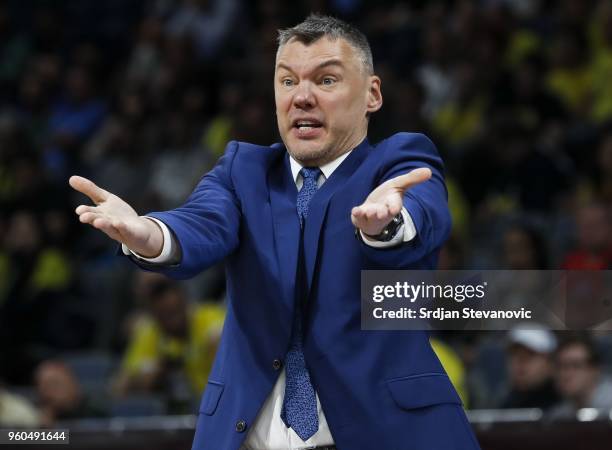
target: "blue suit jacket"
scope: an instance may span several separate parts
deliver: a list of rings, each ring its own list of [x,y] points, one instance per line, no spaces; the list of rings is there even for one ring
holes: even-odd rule
[[[362,331],[360,325],[360,271],[364,269],[435,269],[438,253],[451,227],[441,161],[431,140],[420,134],[399,133],[373,147],[365,140],[348,156],[312,198],[304,231],[304,242],[308,296],[304,319],[304,352],[308,368],[338,449],[435,450],[478,448],[456,392],[430,346],[426,331]],[[228,312],[217,356],[200,406],[193,449],[237,450],[281,372],[274,360],[283,360],[288,348],[295,305],[295,284],[300,228],[296,208],[297,193],[285,148],[279,144],[266,147],[232,141],[214,169],[204,176],[184,205],[172,211],[150,214],[167,224],[181,245],[182,261],[174,267],[149,267],[176,278],[187,278],[225,258],[227,271]],[[384,181],[419,167],[430,167],[433,178],[407,191],[404,204],[416,226],[417,236],[410,242],[384,251],[367,246],[356,239],[350,219],[351,208],[362,203],[370,192]],[[236,426],[243,420],[247,427]]]

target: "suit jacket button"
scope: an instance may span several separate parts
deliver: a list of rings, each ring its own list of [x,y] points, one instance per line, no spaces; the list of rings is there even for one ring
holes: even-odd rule
[[[239,420],[236,424],[236,428],[235,426],[236,431],[240,433],[244,432],[247,426],[246,422],[243,420]]]
[[[282,363],[280,359],[274,359],[272,365],[273,369],[277,371],[282,367]]]

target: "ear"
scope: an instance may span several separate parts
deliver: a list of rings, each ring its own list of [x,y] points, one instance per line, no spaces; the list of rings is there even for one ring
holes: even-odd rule
[[[379,77],[375,75],[369,77],[368,84],[367,100],[366,109],[367,113],[370,114],[377,111],[382,107],[383,101],[381,89],[381,81]]]

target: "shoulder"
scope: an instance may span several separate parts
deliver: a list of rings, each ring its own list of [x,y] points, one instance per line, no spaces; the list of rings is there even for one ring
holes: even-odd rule
[[[231,165],[234,170],[253,172],[259,168],[266,169],[275,162],[281,160],[286,151],[284,145],[276,143],[269,146],[265,146],[239,141],[231,141],[227,144],[226,151],[226,156],[230,158],[232,162]]]
[[[235,158],[254,160],[264,160],[276,157],[276,156],[285,154],[285,148],[283,144],[277,143],[267,146],[259,145],[241,141],[231,141],[227,143],[226,152],[230,152],[235,153]]]
[[[413,151],[433,153],[437,155],[437,150],[435,145],[429,137],[421,133],[399,132],[381,141],[375,145],[375,147],[389,151]]]
[[[441,158],[435,145],[426,135],[419,133],[400,132],[393,135],[388,138],[381,141],[375,145],[375,151],[371,152],[375,155],[375,161],[383,168],[383,172],[391,170],[398,165],[402,167],[402,170],[420,167],[428,167],[443,172],[444,166]]]

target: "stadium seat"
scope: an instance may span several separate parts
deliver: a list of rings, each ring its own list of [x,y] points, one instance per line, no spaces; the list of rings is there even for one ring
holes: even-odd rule
[[[161,398],[153,396],[136,395],[114,400],[112,401],[111,408],[111,416],[116,417],[130,417],[147,416],[164,415],[166,412],[165,404]]]

